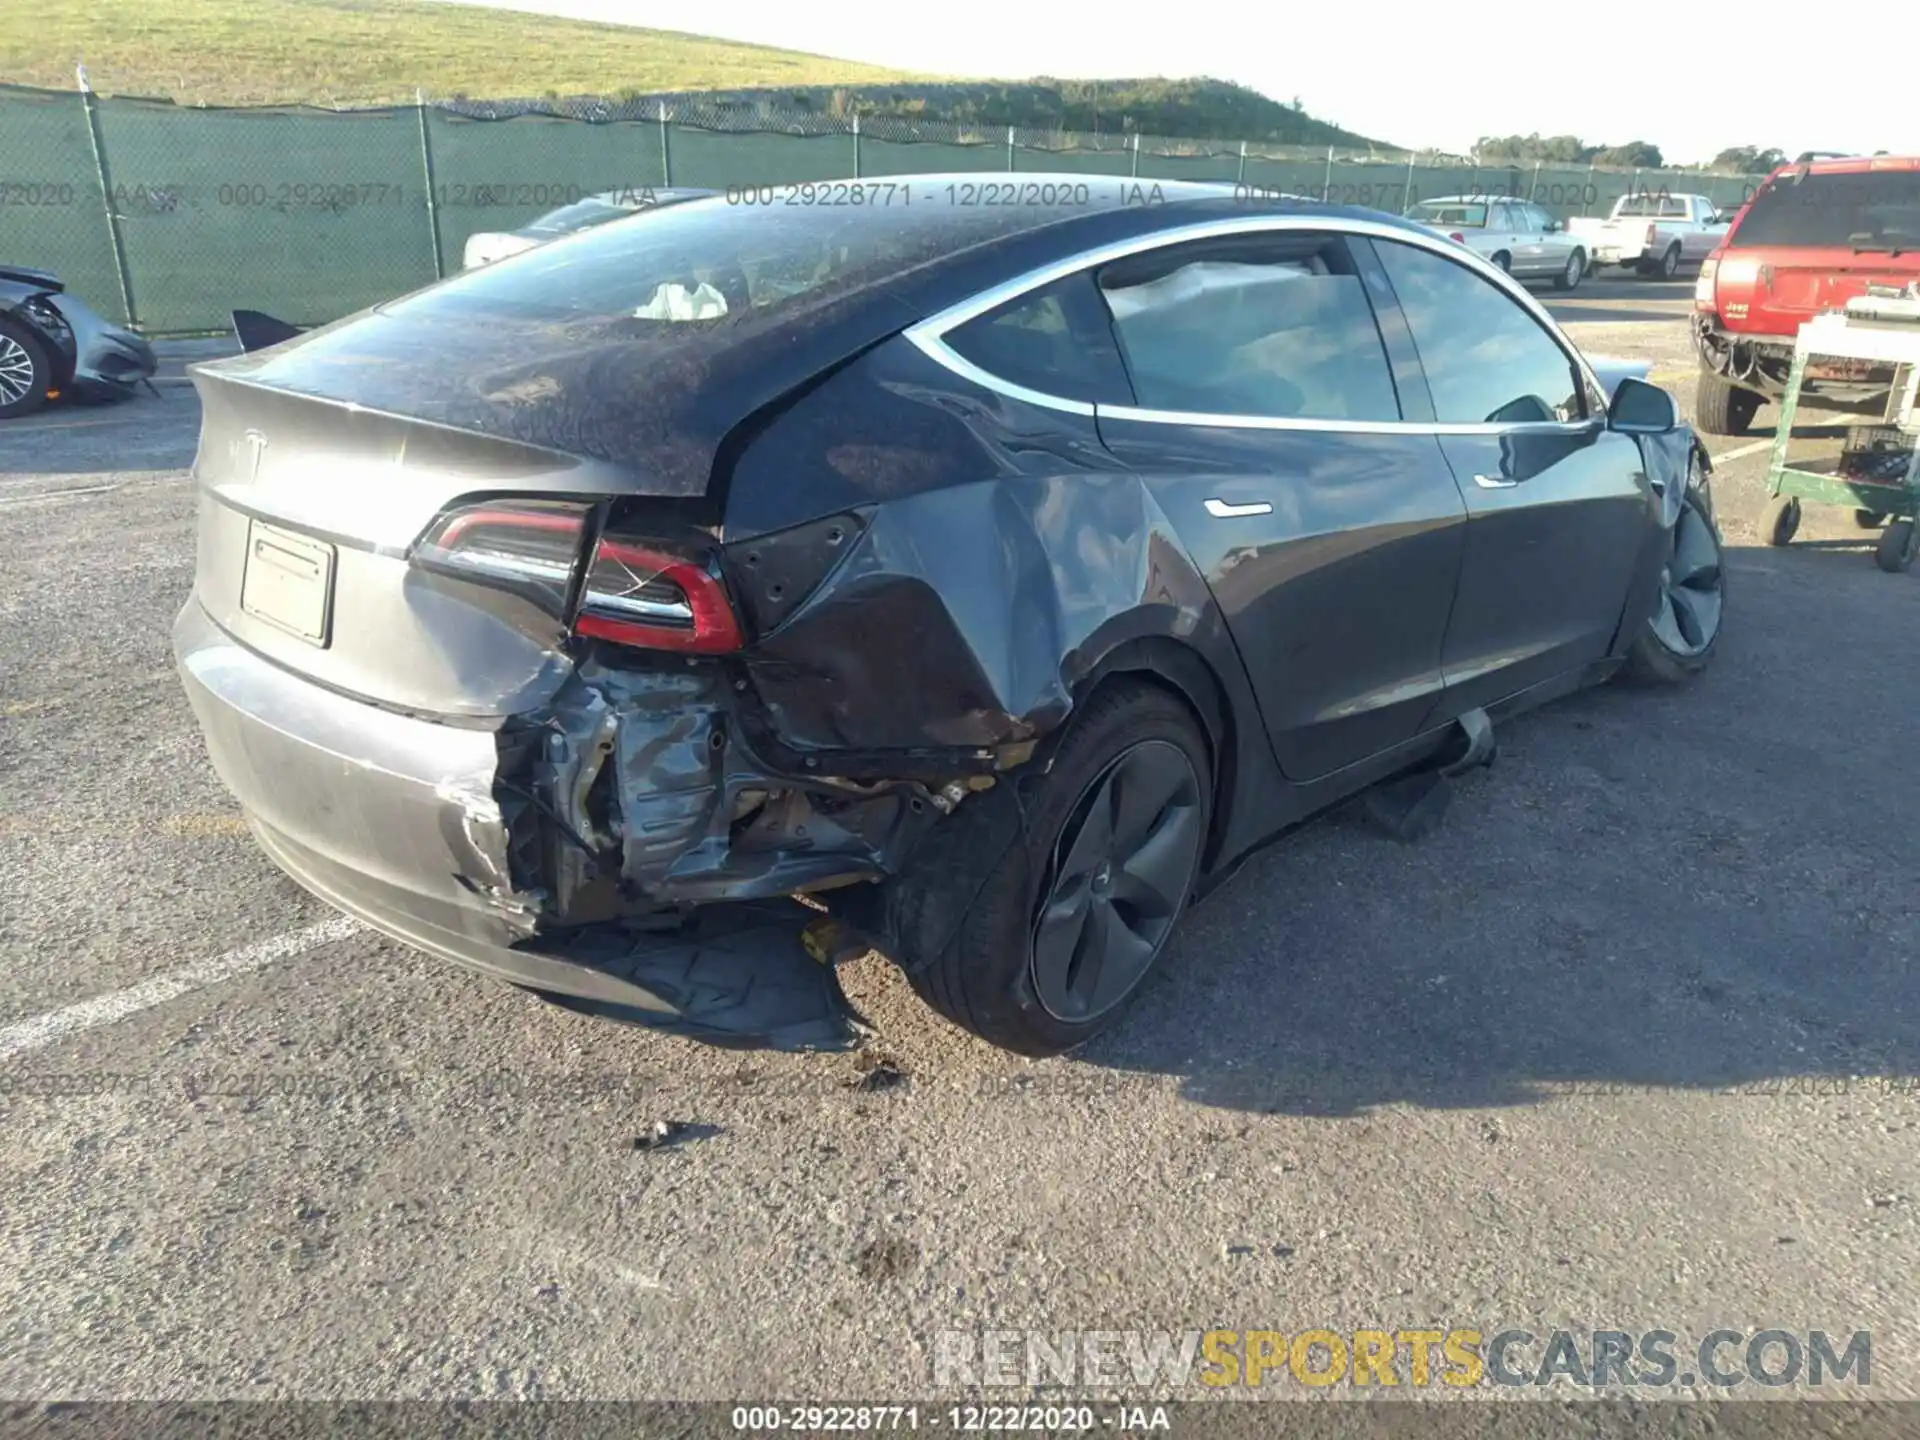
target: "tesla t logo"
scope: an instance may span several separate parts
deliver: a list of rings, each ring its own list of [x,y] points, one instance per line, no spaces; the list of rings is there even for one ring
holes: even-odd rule
[[[249,453],[249,483],[256,483],[262,456],[268,444],[267,438],[259,431],[249,429],[243,437]]]

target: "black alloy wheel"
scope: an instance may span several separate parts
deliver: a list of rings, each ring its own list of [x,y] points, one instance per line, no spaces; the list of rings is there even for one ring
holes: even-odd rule
[[[1174,744],[1150,739],[1121,753],[1088,787],[1058,841],[1049,887],[1037,906],[1032,937],[1032,985],[1041,1004],[1054,1018],[1074,1024],[1094,1020],[1123,1001],[1149,970],[1171,930],[1190,886],[1204,837],[1205,813],[1198,776],[1187,756]]]

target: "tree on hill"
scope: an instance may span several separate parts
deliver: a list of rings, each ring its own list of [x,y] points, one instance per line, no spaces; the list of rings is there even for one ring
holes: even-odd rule
[[[1749,146],[1723,148],[1710,163],[1709,168],[1741,174],[1767,174],[1786,160],[1785,153],[1776,148],[1761,149]]]

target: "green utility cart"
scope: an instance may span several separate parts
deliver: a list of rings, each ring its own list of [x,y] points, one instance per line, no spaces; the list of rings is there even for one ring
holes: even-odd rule
[[[1861,528],[1883,528],[1875,561],[1890,573],[1908,570],[1916,554],[1916,516],[1920,514],[1920,411],[1915,408],[1920,382],[1920,293],[1877,290],[1849,302],[1844,312],[1825,313],[1801,326],[1779,415],[1768,474],[1769,501],[1761,519],[1761,533],[1770,545],[1785,546],[1799,528],[1802,500],[1851,509]],[[1788,464],[1788,452],[1802,383],[1809,363],[1844,361],[1894,367],[1894,380],[1882,424],[1851,426],[1839,457]]]

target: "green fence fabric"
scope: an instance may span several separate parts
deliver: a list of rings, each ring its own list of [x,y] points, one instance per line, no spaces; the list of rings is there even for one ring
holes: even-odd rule
[[[1614,171],[1580,167],[1479,166],[1428,155],[1331,152],[1144,136],[1084,135],[870,118],[857,128],[851,117],[680,99],[466,102],[337,111],[314,108],[211,109],[0,85],[0,261],[54,270],[97,311],[153,334],[225,329],[233,307],[264,310],[298,324],[322,323],[457,271],[470,234],[516,228],[587,193],[675,185],[737,190],[783,183],[935,173],[1103,175],[1240,184],[1250,193],[1287,193],[1398,213],[1412,203],[1445,195],[1513,195],[1534,200],[1559,217],[1605,214],[1623,193],[1700,192],[1731,209],[1753,193],[1754,179],[1669,170]]]
[[[429,107],[424,110],[427,134],[423,152],[416,110],[410,163],[417,178],[430,157],[443,268],[447,274],[459,271],[467,237],[481,231],[510,231],[581,197],[611,190],[641,190],[662,185],[665,171],[659,123],[643,121],[599,123],[536,115],[476,120]],[[418,218],[423,235],[426,218]]]
[[[194,109],[137,101],[109,101],[97,108],[135,315],[143,327],[160,332],[219,326],[233,307],[262,309],[301,324],[332,319],[433,279],[416,111],[405,109],[345,112]]]
[[[125,322],[103,198],[85,113],[79,95],[0,88],[0,262],[53,270],[102,314]]]

